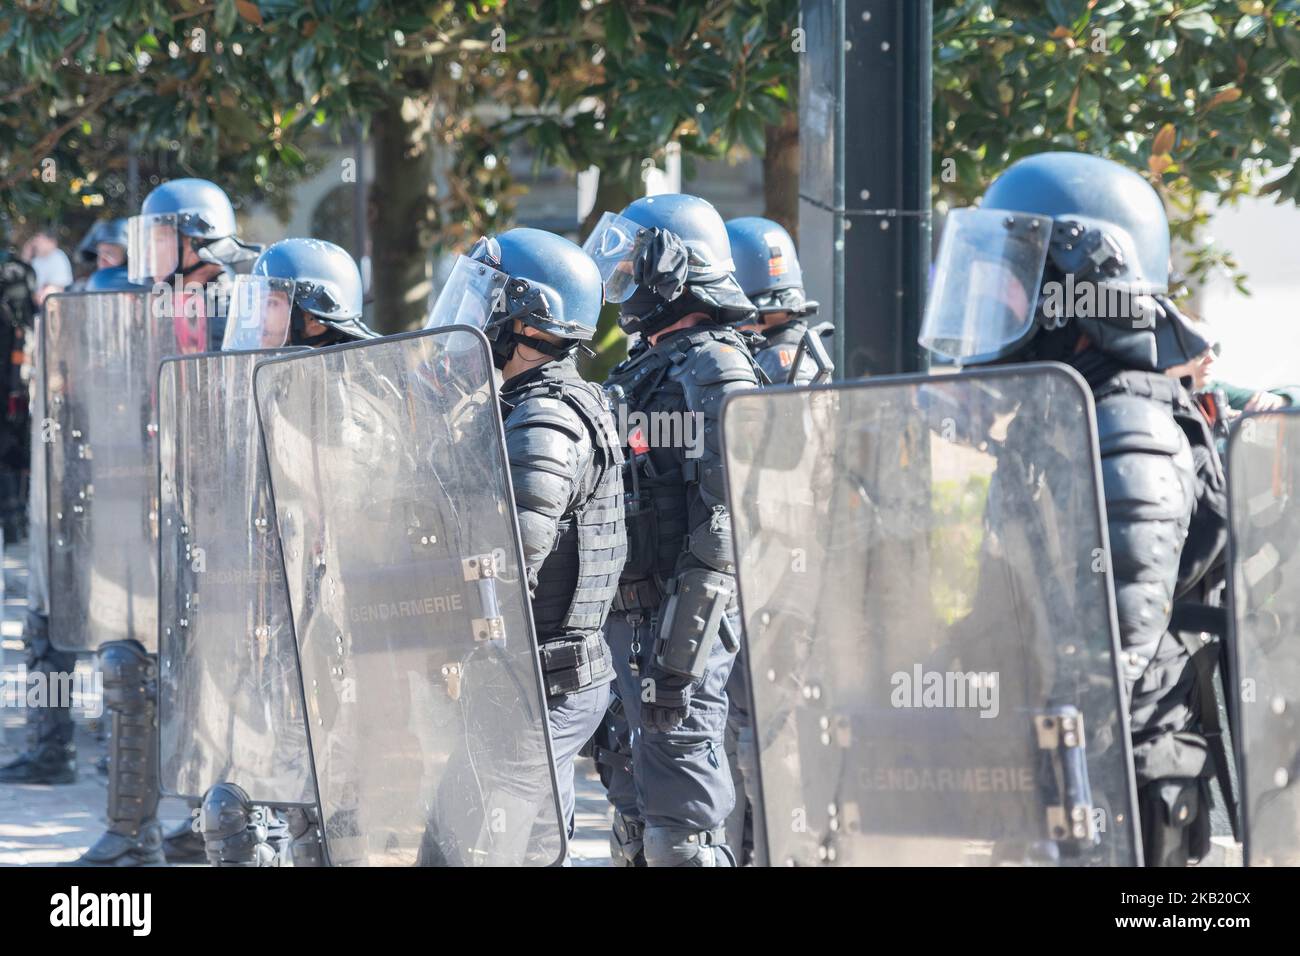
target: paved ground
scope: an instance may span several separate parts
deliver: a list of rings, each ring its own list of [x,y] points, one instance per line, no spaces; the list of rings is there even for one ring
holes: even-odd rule
[[[0,785],[0,865],[48,865],[76,859],[103,831],[107,778],[93,767],[107,749],[96,733],[96,722],[77,717],[79,776],[76,784],[56,787]],[[589,761],[581,761],[578,768],[577,833],[572,846],[572,863],[582,866],[608,865],[609,810],[602,788]],[[26,590],[25,545],[4,549],[4,611],[0,626],[0,667],[14,667],[22,663],[21,632]],[[0,762],[7,761],[24,746],[24,712],[17,708],[0,706]],[[164,800],[160,813],[167,829],[185,818],[188,810],[182,801]],[[89,668],[89,661],[78,666]]]

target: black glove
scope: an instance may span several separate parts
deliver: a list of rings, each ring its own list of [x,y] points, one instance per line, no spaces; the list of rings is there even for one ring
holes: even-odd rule
[[[689,253],[681,239],[673,232],[656,227],[652,231],[652,237],[633,263],[633,276],[638,286],[650,291],[668,301],[674,301],[684,289],[689,269]]]
[[[686,719],[693,690],[695,686],[688,678],[670,674],[654,666],[646,669],[646,677],[651,683],[642,683],[642,696],[651,698],[641,702],[642,723],[645,729],[658,733],[665,733],[678,729]]]

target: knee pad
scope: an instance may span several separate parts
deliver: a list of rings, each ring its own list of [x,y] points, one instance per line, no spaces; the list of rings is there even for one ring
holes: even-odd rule
[[[725,841],[725,830],[721,827],[710,830],[699,830],[681,827],[645,827],[644,842],[646,864],[651,867],[731,867],[736,865],[735,860]]]
[[[153,657],[136,641],[118,641],[108,643],[101,648],[99,658],[100,666],[103,676],[103,692],[105,708],[120,714],[141,714],[153,700],[156,673]]]
[[[641,821],[626,817],[616,810],[610,837],[611,858],[618,867],[637,867],[646,865],[644,850],[644,825]]]

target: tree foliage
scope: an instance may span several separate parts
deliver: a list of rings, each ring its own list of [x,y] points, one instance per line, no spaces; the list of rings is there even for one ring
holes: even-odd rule
[[[266,199],[305,169],[304,135],[313,128],[340,135],[394,101],[413,100],[411,125],[452,146],[447,173],[460,173],[443,192],[440,225],[451,237],[499,224],[509,211],[509,177],[476,175],[489,151],[504,160],[513,137],[528,137],[544,160],[577,170],[596,164],[614,178],[634,178],[643,158],[655,156],[673,138],[690,154],[717,156],[739,143],[761,152],[764,128],[794,104],[794,55],[789,38],[797,20],[797,0],[690,0],[670,5],[628,0],[551,0],[541,3],[429,0],[216,0],[94,0],[21,0],[0,14],[0,184],[5,212],[18,216],[115,201],[128,138],[142,150],[161,150],[175,170],[218,177],[234,192]],[[57,179],[40,176],[52,159]]]
[[[943,200],[971,202],[1001,169],[1023,155],[1050,149],[1088,150],[1121,161],[1143,172],[1165,197],[1175,237],[1189,257],[1188,274],[1201,278],[1215,266],[1236,267],[1229,251],[1215,249],[1202,232],[1212,200],[1231,201],[1242,195],[1265,192],[1292,203],[1300,197],[1300,172],[1292,161],[1300,147],[1300,128],[1293,111],[1300,98],[1300,0],[936,0],[934,155],[936,192]]]

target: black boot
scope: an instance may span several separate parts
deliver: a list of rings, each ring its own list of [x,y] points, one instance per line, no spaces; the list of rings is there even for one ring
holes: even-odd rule
[[[47,615],[29,610],[24,628],[25,660],[28,679],[37,674],[44,674],[51,692],[45,706],[27,709],[28,750],[0,769],[0,783],[57,785],[74,783],[76,779],[76,752],[70,700],[57,700],[53,688],[69,686],[68,681],[51,679],[58,675],[71,675],[75,669],[76,653],[55,650],[49,640]]]
[[[207,862],[203,835],[195,830],[195,812],[199,807],[199,803],[191,801],[189,805],[191,812],[190,817],[170,832],[166,833],[163,839],[164,855],[168,863],[190,864]]]
[[[0,784],[22,784],[61,785],[74,783],[76,779],[76,752],[73,744],[45,746],[22,754],[9,763],[0,768]]]
[[[112,715],[108,801],[109,830],[81,857],[70,865],[114,867],[159,864],[164,862],[162,829],[156,815],[159,800],[156,704],[156,666],[154,660],[137,641],[118,641],[104,645],[100,651],[105,705]]]

